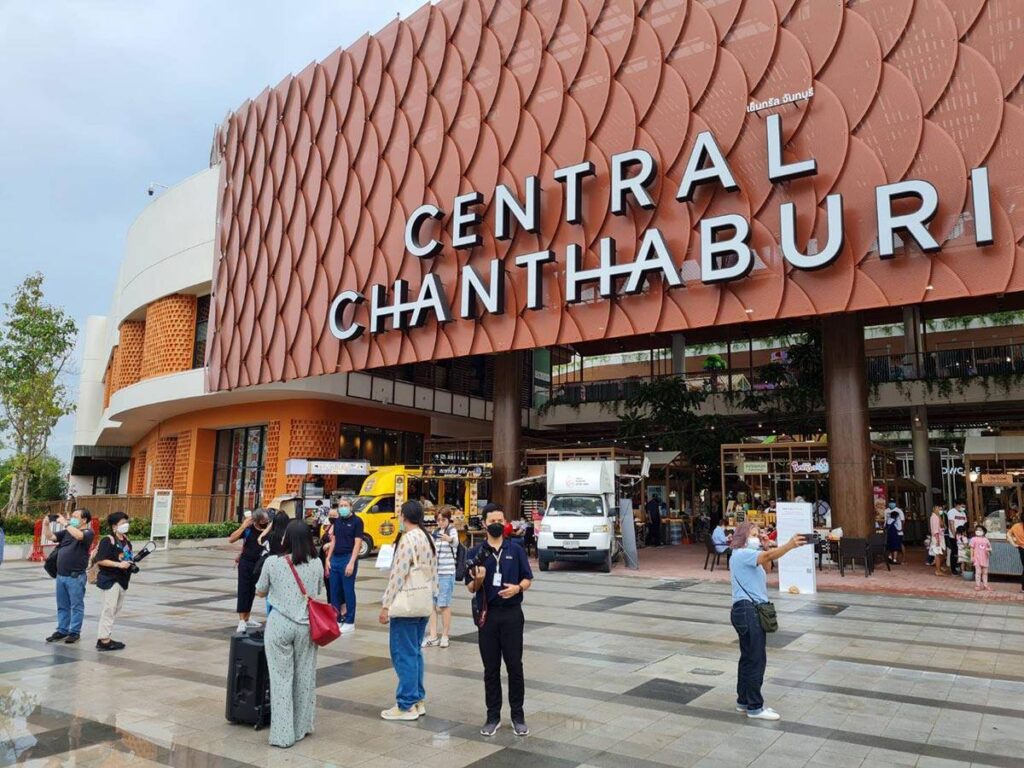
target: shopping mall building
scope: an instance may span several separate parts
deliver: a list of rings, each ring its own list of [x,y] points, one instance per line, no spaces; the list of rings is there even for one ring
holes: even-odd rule
[[[88,321],[71,473],[79,494],[146,494],[165,487],[184,497],[227,496],[234,512],[299,488],[305,478],[285,473],[288,458],[357,459],[374,465],[423,462],[426,445],[477,445],[472,458],[494,460],[493,497],[511,501],[524,443],[593,443],[614,435],[623,397],[651,376],[683,376],[706,388],[709,355],[726,363],[704,405],[764,436],[771,431],[726,396],[732,388],[757,387],[760,367],[786,358],[783,336],[814,329],[822,338],[831,501],[836,522],[858,532],[870,524],[872,440],[886,440],[935,498],[963,493],[965,439],[1002,440],[992,454],[1012,448],[1024,398],[1024,84],[1024,20],[1017,0],[835,0],[443,0],[356,41],[243,103],[216,132],[210,166],[156,197],[130,228],[110,313]],[[991,473],[1018,494],[1017,477],[1006,464]],[[200,502],[175,509],[177,518],[206,519]],[[945,484],[939,473],[960,476],[959,488]]]

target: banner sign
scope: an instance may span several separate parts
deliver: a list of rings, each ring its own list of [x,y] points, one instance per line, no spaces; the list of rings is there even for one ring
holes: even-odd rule
[[[350,461],[299,459],[294,458],[286,460],[286,475],[326,475],[330,476],[355,475],[364,476],[369,474],[370,467],[369,462],[360,460]]]
[[[777,561],[779,574],[779,588],[781,593],[812,594],[817,593],[816,584],[815,552],[813,546],[809,544],[789,552]],[[812,520],[812,504],[804,502],[778,502],[776,506],[776,518],[779,544],[784,543],[797,534],[808,534],[814,531]]]
[[[425,465],[422,469],[422,477],[426,478],[447,479],[489,479],[491,475],[491,467],[486,465]]]
[[[171,490],[154,490],[153,495],[153,502],[151,520],[151,538],[154,542],[159,538],[164,538],[162,550],[168,549],[169,531],[171,525],[173,493]]]
[[[769,470],[767,461],[745,461],[742,465],[741,474],[745,475],[760,474],[767,474]]]

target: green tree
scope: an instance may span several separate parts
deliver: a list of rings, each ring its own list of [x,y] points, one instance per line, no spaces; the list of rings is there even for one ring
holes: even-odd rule
[[[57,458],[47,453],[32,464],[29,475],[29,498],[33,501],[52,501],[65,499],[68,488],[66,476],[66,466]],[[0,461],[0,498],[9,499],[16,463],[15,457],[11,456]]]
[[[7,449],[11,451],[11,480],[3,515],[24,512],[31,497],[31,476],[46,454],[48,440],[57,421],[73,409],[64,380],[64,373],[74,346],[77,330],[74,322],[62,309],[45,303],[42,290],[43,278],[39,272],[27,276],[4,308],[5,314],[0,329],[0,418]]]

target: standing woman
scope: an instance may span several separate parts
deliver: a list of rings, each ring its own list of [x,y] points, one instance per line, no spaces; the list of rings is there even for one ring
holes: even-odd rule
[[[236,608],[240,620],[235,632],[244,633],[250,628],[258,628],[261,624],[250,621],[251,611],[255,596],[256,581],[254,570],[264,548],[259,540],[261,534],[269,525],[269,515],[266,509],[257,509],[244,519],[241,525],[229,537],[229,544],[242,540],[242,550],[236,561],[238,570]]]
[[[729,561],[732,595],[731,622],[739,637],[740,655],[738,666],[736,711],[745,713],[749,719],[779,720],[780,716],[775,710],[765,707],[761,691],[767,662],[766,649],[766,634],[760,623],[755,605],[769,602],[764,566],[780,558],[790,551],[806,543],[802,536],[795,535],[786,544],[763,551],[759,527],[749,521],[738,525],[731,539],[732,554]]]
[[[333,606],[338,613],[341,634],[350,634],[355,631],[356,597],[355,587],[358,568],[358,558],[364,530],[363,520],[352,512],[351,504],[348,499],[340,499],[338,505],[338,517],[332,521],[332,533],[327,546],[325,559],[330,582],[329,597]],[[342,615],[341,608],[342,603],[346,607]]]
[[[451,604],[453,596],[456,573],[456,552],[459,546],[458,532],[452,524],[453,507],[445,505],[436,512],[437,526],[433,534],[438,566],[438,590],[434,600],[435,610],[429,617],[427,636],[423,643],[423,647],[437,647],[448,648],[452,614]],[[438,624],[440,624],[440,638],[438,634]]]
[[[111,534],[100,541],[94,559],[98,569],[96,585],[103,593],[103,600],[98,628],[97,651],[115,651],[125,648],[125,643],[113,640],[111,636],[116,618],[121,609],[131,576],[131,568],[134,560],[132,546],[127,536],[130,528],[130,521],[127,514],[118,510],[107,517],[107,524]]]
[[[935,571],[935,575],[942,575],[946,570],[944,561],[946,552],[945,541],[945,531],[946,527],[942,519],[942,507],[936,504],[933,508],[929,523],[930,529],[930,543],[928,552],[934,559]]]
[[[390,624],[390,654],[398,680],[395,706],[380,712],[384,720],[415,720],[425,714],[424,667],[421,645],[428,620],[429,610],[421,617],[390,617],[390,608],[399,594],[410,588],[414,566],[426,566],[430,574],[431,594],[437,594],[437,559],[433,540],[423,526],[423,509],[419,501],[407,501],[402,506],[400,516],[400,534],[395,545],[395,552],[387,586],[383,596],[379,620],[381,624]]]
[[[317,648],[311,640],[308,615],[307,600],[299,586],[300,579],[308,597],[319,597],[323,587],[323,568],[316,554],[311,532],[304,520],[289,521],[283,540],[283,555],[270,555],[265,564],[256,588],[259,595],[267,598],[275,608],[268,618],[264,639],[271,689],[271,723],[269,741],[272,746],[289,747],[314,731]]]

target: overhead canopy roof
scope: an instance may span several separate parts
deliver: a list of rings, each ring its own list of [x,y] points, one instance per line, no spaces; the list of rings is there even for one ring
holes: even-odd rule
[[[1024,455],[1024,436],[1010,435],[1008,436],[983,436],[967,437],[965,441],[964,455]]]

